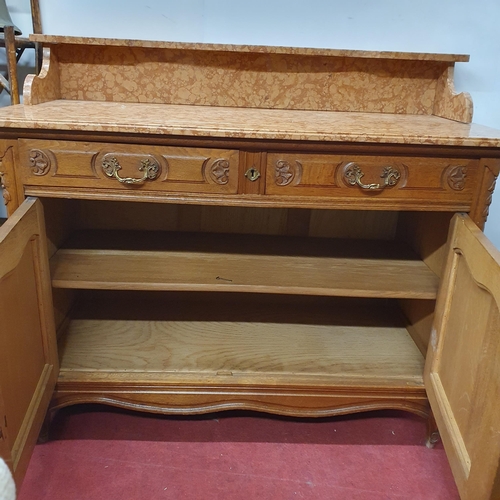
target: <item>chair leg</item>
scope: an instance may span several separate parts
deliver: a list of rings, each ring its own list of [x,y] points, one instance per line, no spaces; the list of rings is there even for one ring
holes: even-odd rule
[[[13,26],[5,26],[4,31],[6,54],[7,52],[7,64],[9,84],[11,99],[11,104],[19,104],[20,100],[18,83],[17,72],[16,49],[14,30]]]
[[[33,34],[41,34],[42,32],[41,12],[40,14],[39,0],[31,0],[31,10],[33,30]],[[35,64],[36,74],[39,74],[40,70],[41,70],[42,58],[43,53],[41,44],[37,43],[35,45]]]

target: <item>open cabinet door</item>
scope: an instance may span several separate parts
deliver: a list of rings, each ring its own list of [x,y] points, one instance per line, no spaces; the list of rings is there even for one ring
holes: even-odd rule
[[[42,205],[37,199],[27,199],[0,229],[0,392],[3,401],[0,417],[3,443],[0,450],[11,467],[18,487],[23,478],[47,410],[54,387],[58,369],[56,340]]]
[[[448,254],[445,272],[438,296],[434,326],[432,330],[424,377],[427,392],[460,495],[463,500],[473,500],[500,499],[500,315],[500,254],[466,215],[457,215],[453,220],[450,232]]]

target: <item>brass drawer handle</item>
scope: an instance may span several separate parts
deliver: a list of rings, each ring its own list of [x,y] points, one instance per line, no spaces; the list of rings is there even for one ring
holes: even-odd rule
[[[382,190],[386,188],[395,186],[401,177],[401,173],[398,169],[388,166],[384,167],[381,175],[379,176],[383,179],[383,183],[379,183],[365,184],[361,182],[362,177],[365,175],[359,166],[356,162],[351,162],[346,165],[344,172],[344,180],[350,185],[354,186],[356,185],[365,190]]]
[[[245,175],[246,178],[253,182],[260,178],[261,174],[260,173],[255,167],[252,167],[246,171],[244,175]]]
[[[158,164],[148,159],[141,160],[141,165],[138,170],[144,172],[141,178],[125,177],[121,177],[117,172],[122,168],[117,159],[111,156],[102,160],[102,168],[106,176],[113,178],[124,184],[133,185],[143,184],[147,180],[154,180],[158,177],[160,169]]]

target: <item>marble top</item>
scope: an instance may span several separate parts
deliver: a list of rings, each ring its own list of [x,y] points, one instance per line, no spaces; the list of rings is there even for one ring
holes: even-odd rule
[[[453,63],[469,61],[469,55],[461,54],[451,54],[381,51],[372,51],[337,49],[272,46],[246,45],[219,44],[178,42],[153,41],[80,37],[32,34],[29,39],[44,45],[66,44],[132,47],[170,49],[229,52],[239,52],[273,54],[280,54],[360,58],[407,60],[433,61]]]
[[[253,139],[372,143],[488,147],[500,147],[500,130],[473,124],[465,124],[434,116],[373,113],[289,110],[180,105],[82,101],[72,100],[56,100],[31,106],[17,105],[0,109],[0,127],[10,128],[122,133]]]

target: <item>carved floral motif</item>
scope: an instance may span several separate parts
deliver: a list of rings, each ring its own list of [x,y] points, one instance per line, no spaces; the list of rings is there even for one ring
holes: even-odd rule
[[[284,186],[290,184],[294,178],[295,174],[290,165],[287,161],[280,160],[276,162],[275,171],[275,183],[280,186]]]
[[[495,187],[497,178],[495,175],[490,186],[487,190],[487,196],[485,200],[485,207],[482,216],[483,217],[483,221],[487,221],[486,220],[489,214],[489,209],[492,202],[493,194]]]
[[[275,167],[275,181],[276,185],[281,186],[285,186],[291,184],[298,175],[299,177],[302,167],[301,163],[297,161],[295,166],[293,166],[288,162],[284,160],[277,160]]]
[[[7,184],[5,180],[5,172],[1,171],[0,172],[0,187],[3,191],[3,196],[4,204],[6,207],[11,200],[11,196],[7,188]],[[0,168],[2,168],[2,163],[0,160]]]
[[[47,154],[40,150],[34,149],[30,151],[30,156],[29,160],[33,175],[41,176],[46,175],[50,169],[51,165],[51,161]]]
[[[457,191],[462,191],[465,187],[466,177],[467,171],[467,167],[463,166],[455,166],[449,170],[447,177],[447,182],[450,188]]]
[[[228,159],[216,159],[212,164],[209,169],[209,174],[211,179],[216,183],[222,185],[226,185],[229,181],[229,167],[230,165]]]

